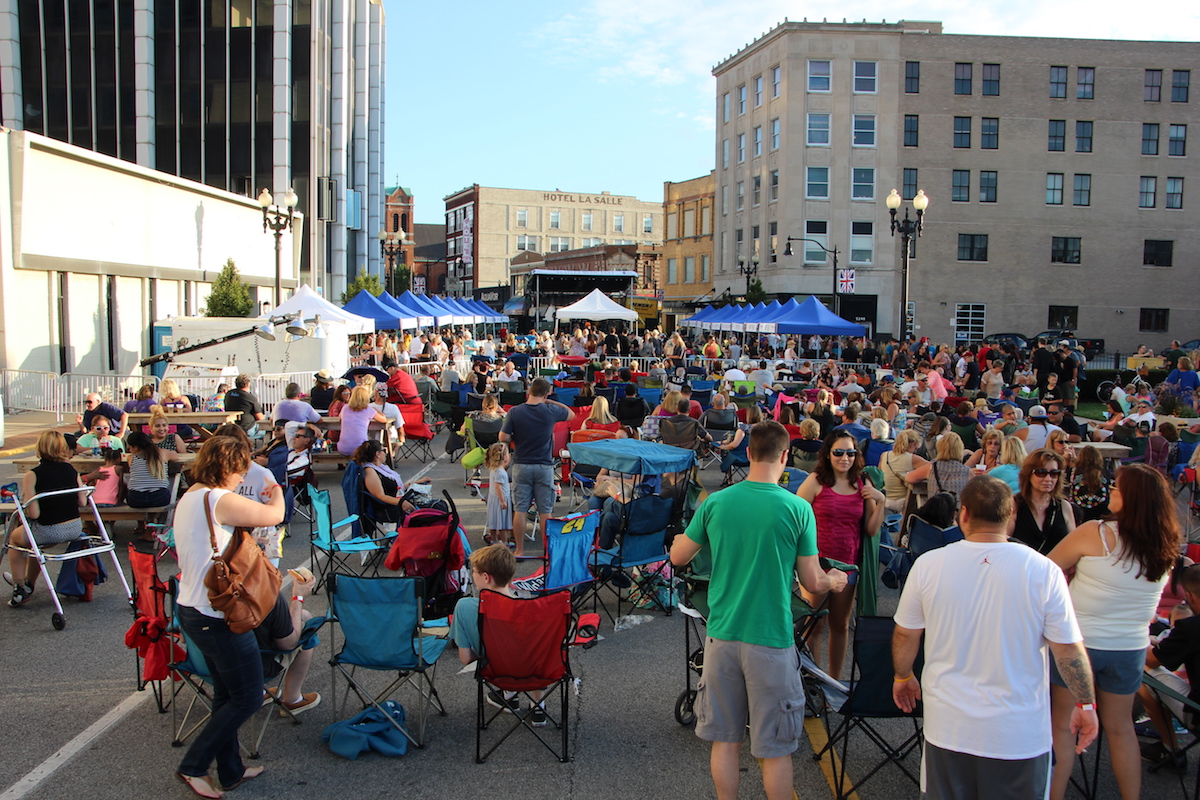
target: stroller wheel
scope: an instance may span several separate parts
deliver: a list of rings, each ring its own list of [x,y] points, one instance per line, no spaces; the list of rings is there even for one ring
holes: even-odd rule
[[[679,696],[675,705],[675,717],[677,721],[681,726],[688,727],[693,726],[696,722],[696,716],[694,712],[694,702],[697,694],[696,690],[689,689],[682,692]]]

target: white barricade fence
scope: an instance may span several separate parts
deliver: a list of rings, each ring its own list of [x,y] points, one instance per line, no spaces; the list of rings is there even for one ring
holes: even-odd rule
[[[146,384],[152,385],[157,393],[159,379],[153,375],[123,375],[107,374],[67,373],[59,377],[62,392],[61,397],[64,413],[70,414],[73,410],[77,412],[82,410],[86,395],[93,392],[99,394],[103,400],[119,408],[124,408],[125,404],[134,399],[139,389]]]
[[[2,369],[0,373],[0,391],[3,395],[5,409],[16,410],[47,411],[56,414],[56,422],[61,423],[63,419],[63,410],[59,375],[51,372],[11,369]],[[82,398],[78,406],[82,409]]]

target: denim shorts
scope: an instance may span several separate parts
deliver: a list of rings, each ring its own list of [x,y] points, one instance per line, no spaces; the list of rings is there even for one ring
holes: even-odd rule
[[[1094,677],[1095,687],[1098,691],[1119,695],[1128,695],[1135,694],[1141,685],[1146,655],[1146,649],[1125,651],[1103,650],[1086,648]],[[1050,678],[1052,683],[1058,686],[1067,688],[1060,674],[1053,656],[1050,660],[1051,673]]]
[[[511,484],[512,488],[513,510],[522,513],[528,510],[531,504],[536,505],[537,512],[541,515],[552,514],[556,499],[554,487],[554,467],[549,464],[513,464]]]

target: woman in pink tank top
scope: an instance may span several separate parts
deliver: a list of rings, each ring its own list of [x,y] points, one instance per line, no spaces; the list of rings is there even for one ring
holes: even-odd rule
[[[834,431],[827,436],[817,458],[817,466],[798,489],[797,494],[812,504],[816,521],[819,555],[856,565],[860,553],[862,529],[878,530],[883,522],[885,496],[868,481],[862,479],[863,460],[855,439],[848,431]],[[839,679],[846,652],[855,593],[852,585],[829,598],[829,616],[818,624],[811,639],[814,658],[820,663],[822,648],[828,626],[829,650],[828,673]],[[814,595],[802,590],[806,600],[816,609],[825,599],[825,595]]]

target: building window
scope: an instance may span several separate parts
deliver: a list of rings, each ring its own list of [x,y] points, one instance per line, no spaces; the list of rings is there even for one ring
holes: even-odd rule
[[[769,238],[770,262],[774,264],[777,260],[778,244],[778,221],[771,221],[768,228]]]
[[[961,303],[956,305],[954,323],[955,341],[960,342],[977,343],[983,339],[986,329],[986,304],[969,304]]]
[[[1186,156],[1186,140],[1187,126],[1180,124],[1171,124],[1169,127],[1169,137],[1168,156]]]
[[[869,221],[851,222],[850,261],[857,264],[871,264],[873,260],[873,254],[874,240],[873,235],[874,223]]]
[[[807,140],[807,144],[811,146],[822,146],[830,144],[830,114],[808,114]]]
[[[589,211],[581,212],[581,229],[584,231],[591,231],[593,228],[593,212]]]
[[[920,61],[907,61],[905,69],[905,93],[919,93],[920,79]]]
[[[756,125],[753,129],[753,156],[758,157],[762,155],[763,136],[762,127]]]
[[[752,205],[756,206],[760,205],[761,199],[761,188],[762,184],[761,177],[757,175],[752,177]]]
[[[549,252],[554,253],[567,251],[571,249],[569,237],[549,237]]]
[[[1050,98],[1065,98],[1067,94],[1068,66],[1050,66],[1050,73],[1049,94]]]
[[[751,227],[751,247],[750,251],[752,255],[758,255],[760,252],[760,226],[756,225]]]
[[[988,234],[958,234],[958,261],[987,261]]]
[[[956,148],[971,148],[971,117],[958,117],[954,117],[953,140],[953,146]]]
[[[827,247],[828,221],[807,220],[805,228],[805,238],[813,239],[821,245]],[[813,242],[804,242],[804,264],[825,264],[827,256],[826,252]]]
[[[1171,102],[1185,103],[1188,102],[1188,95],[1190,80],[1190,70],[1174,70],[1172,76],[1172,87]]]
[[[729,186],[726,184],[721,186],[721,211],[722,215],[727,215],[729,208]]]
[[[1152,208],[1156,207],[1156,186],[1157,178],[1152,176],[1142,176],[1140,179],[1139,194],[1139,208]]]
[[[854,115],[853,124],[853,136],[852,145],[858,147],[874,147],[876,140],[876,119],[874,115]]]
[[[643,214],[643,234],[653,234],[653,214]]]
[[[754,78],[754,106],[757,107],[761,106],[763,101],[763,79],[761,75]]]
[[[829,167],[807,167],[806,193],[806,197],[813,198],[825,199],[829,197]]]
[[[677,258],[667,258],[667,280],[668,284],[674,284],[678,283],[677,268]]]
[[[518,235],[517,240],[517,250],[522,251],[529,251],[540,252],[538,246],[538,237],[523,235]]]
[[[980,171],[979,186],[979,202],[984,203],[993,203],[997,202],[998,185],[998,173],[995,171]]]
[[[875,195],[874,182],[875,170],[872,168],[854,168],[852,171],[852,199],[873,200]]]
[[[737,163],[744,163],[746,156],[746,139],[745,134],[739,133],[736,138],[737,144]]]
[[[1051,329],[1059,329],[1078,330],[1078,306],[1058,306],[1052,305],[1048,307],[1048,320],[1047,327]]]
[[[583,238],[581,241],[581,247],[591,247],[603,245],[603,240],[598,237],[593,237],[591,238]]]
[[[744,84],[737,88],[737,112],[739,116],[744,114],[746,112],[747,88]]]
[[[986,63],[982,65],[982,94],[985,96],[996,96],[1000,95],[1000,64],[988,64]]]
[[[854,93],[875,93],[877,90],[877,62],[870,61],[866,62],[856,62],[854,64],[854,84],[853,89]]]
[[[1088,153],[1092,152],[1093,140],[1093,121],[1076,121],[1076,136],[1075,151],[1078,152]]]
[[[970,170],[953,170],[952,177],[952,202],[968,202],[970,198]]]
[[[745,181],[739,181],[736,183],[735,196],[735,210],[741,211],[744,207],[745,193]]]
[[[689,238],[696,236],[696,212],[694,208],[686,208],[683,213],[683,230],[682,235]],[[671,234],[670,216],[668,219],[668,230],[667,239],[675,238]]]
[[[1051,205],[1061,205],[1063,202],[1063,173],[1048,173],[1046,180],[1046,204]]]
[[[1142,155],[1159,155],[1159,124],[1155,123],[1143,123],[1142,128]]]
[[[902,175],[902,198],[908,200],[914,198],[918,189],[918,170],[914,168],[904,168]]]
[[[615,213],[613,216],[613,228],[614,232],[624,232],[624,213]]]
[[[551,211],[549,214],[549,229],[561,229],[561,211]]]
[[[811,92],[827,92],[831,91],[831,61],[825,60],[810,60],[808,63],[808,90]]]
[[[707,283],[710,281],[710,256],[704,253],[701,257],[701,283]]]
[[[1078,206],[1090,206],[1091,174],[1076,174],[1074,177],[1074,184],[1073,205]]]
[[[1165,207],[1169,209],[1183,209],[1183,193],[1184,179],[1181,177],[1168,177],[1166,180],[1166,200]]]
[[[769,199],[772,201],[778,200],[779,196],[779,170],[777,169],[771,171],[769,177]]]
[[[1051,263],[1079,264],[1081,259],[1081,239],[1077,237],[1052,237]]]
[[[1173,265],[1173,240],[1144,240],[1144,246],[1143,265],[1168,267]]]
[[[695,283],[695,256],[686,256],[684,259],[684,270],[683,283]]]
[[[722,112],[723,122],[727,123],[730,119],[731,113],[731,99],[730,95],[727,91],[723,96],[723,114]]]
[[[1049,120],[1048,125],[1048,151],[1065,151],[1065,140],[1066,120]]]
[[[909,147],[917,147],[919,140],[919,115],[905,115],[904,120],[904,146]]]
[[[1162,69],[1145,69],[1144,90],[1144,100],[1150,102],[1157,102],[1161,100],[1162,73]]]
[[[973,64],[960,62],[955,64],[954,94],[958,95],[968,95],[972,94],[972,80]]]
[[[780,97],[781,92],[781,66],[776,66],[771,69],[772,83],[772,98]]]
[[[983,117],[981,120],[981,140],[980,145],[981,149],[998,149],[998,140],[999,118],[993,118]]]
[[[770,146],[770,150],[778,150],[780,146],[780,131],[781,127],[779,118],[770,120],[770,137],[771,141]]]
[[[1094,99],[1094,91],[1095,69],[1088,67],[1079,67],[1077,70],[1077,99]]]
[[[726,268],[728,251],[728,238],[726,230],[720,233],[720,248],[717,253],[718,257],[717,267],[719,272],[724,273]]]
[[[722,165],[724,168],[728,168],[730,160],[730,143],[729,139],[724,139],[722,143]]]
[[[1163,308],[1141,308],[1139,315],[1139,332],[1167,333],[1169,329],[1169,309]]]
[[[744,233],[743,229],[735,229],[735,243],[734,254],[735,260],[741,261],[743,252]]]
[[[528,210],[523,208],[516,210],[516,227],[525,228],[528,226]]]

